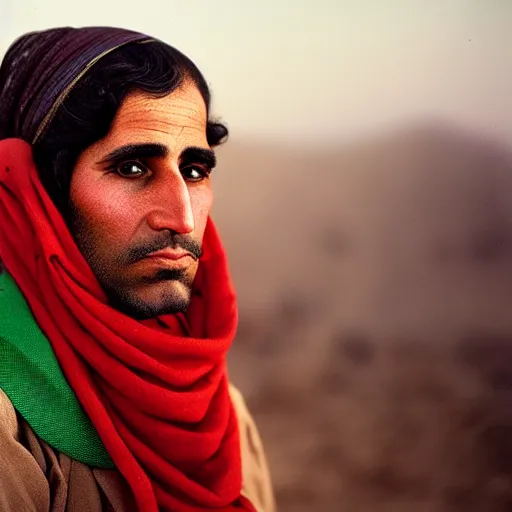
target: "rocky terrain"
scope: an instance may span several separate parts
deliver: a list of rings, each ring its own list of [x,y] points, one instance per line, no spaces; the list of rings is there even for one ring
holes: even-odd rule
[[[240,329],[229,358],[232,379],[244,392],[260,428],[267,449],[280,511],[418,512],[503,512],[512,510],[512,151],[476,133],[437,123],[422,123],[349,145],[320,150],[303,146],[287,149],[233,139],[219,151],[214,215],[227,248],[240,302]]]

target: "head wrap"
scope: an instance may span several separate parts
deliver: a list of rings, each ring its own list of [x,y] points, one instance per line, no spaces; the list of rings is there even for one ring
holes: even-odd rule
[[[97,27],[80,29],[65,28],[30,34],[18,40],[8,52],[0,74],[0,150],[0,259],[28,304],[36,322],[52,348],[62,372],[112,460],[132,489],[138,510],[145,512],[172,511],[178,512],[255,510],[241,494],[241,463],[238,425],[228,391],[226,353],[235,335],[237,320],[236,301],[223,248],[213,223],[208,221],[203,243],[203,253],[194,285],[191,303],[186,314],[163,316],[159,322],[140,322],[111,308],[93,273],[76,246],[65,222],[41,184],[33,160],[30,144],[38,139],[67,94],[84,73],[104,55],[125,44],[149,41],[147,36],[119,29]],[[41,429],[36,433],[51,444],[53,438]],[[15,344],[4,331],[0,343]],[[53,386],[54,394],[62,393],[61,386]],[[15,375],[23,383],[24,373]],[[66,403],[67,397],[52,403]]]
[[[79,29],[67,27],[26,34],[13,43],[4,57],[0,71],[0,140],[10,137],[18,137],[32,144],[40,138],[51,119],[73,86],[100,58],[128,43],[151,41],[149,37],[139,33],[116,28],[102,27],[90,27]]]

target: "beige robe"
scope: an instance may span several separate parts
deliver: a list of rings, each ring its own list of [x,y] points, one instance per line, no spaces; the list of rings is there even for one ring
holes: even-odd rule
[[[18,415],[6,394],[0,388],[0,512],[135,512],[133,496],[124,479],[117,470],[95,469],[58,452],[36,436],[28,424]],[[258,431],[239,391],[231,385],[230,394],[239,420],[241,444],[243,479],[242,494],[251,500],[258,512],[275,512],[275,505],[268,468]]]

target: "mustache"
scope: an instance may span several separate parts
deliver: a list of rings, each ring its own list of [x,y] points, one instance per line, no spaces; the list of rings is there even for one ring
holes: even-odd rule
[[[168,248],[175,250],[180,248],[190,254],[195,260],[199,260],[203,253],[201,244],[190,236],[166,232],[161,235],[131,248],[121,257],[121,264],[133,264],[145,258],[154,252]]]

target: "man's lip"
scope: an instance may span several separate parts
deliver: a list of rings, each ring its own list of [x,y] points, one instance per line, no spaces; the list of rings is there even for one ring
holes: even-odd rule
[[[189,252],[177,250],[167,248],[162,250],[161,250],[150,253],[146,258],[158,258],[176,261],[186,257],[193,257]]]

